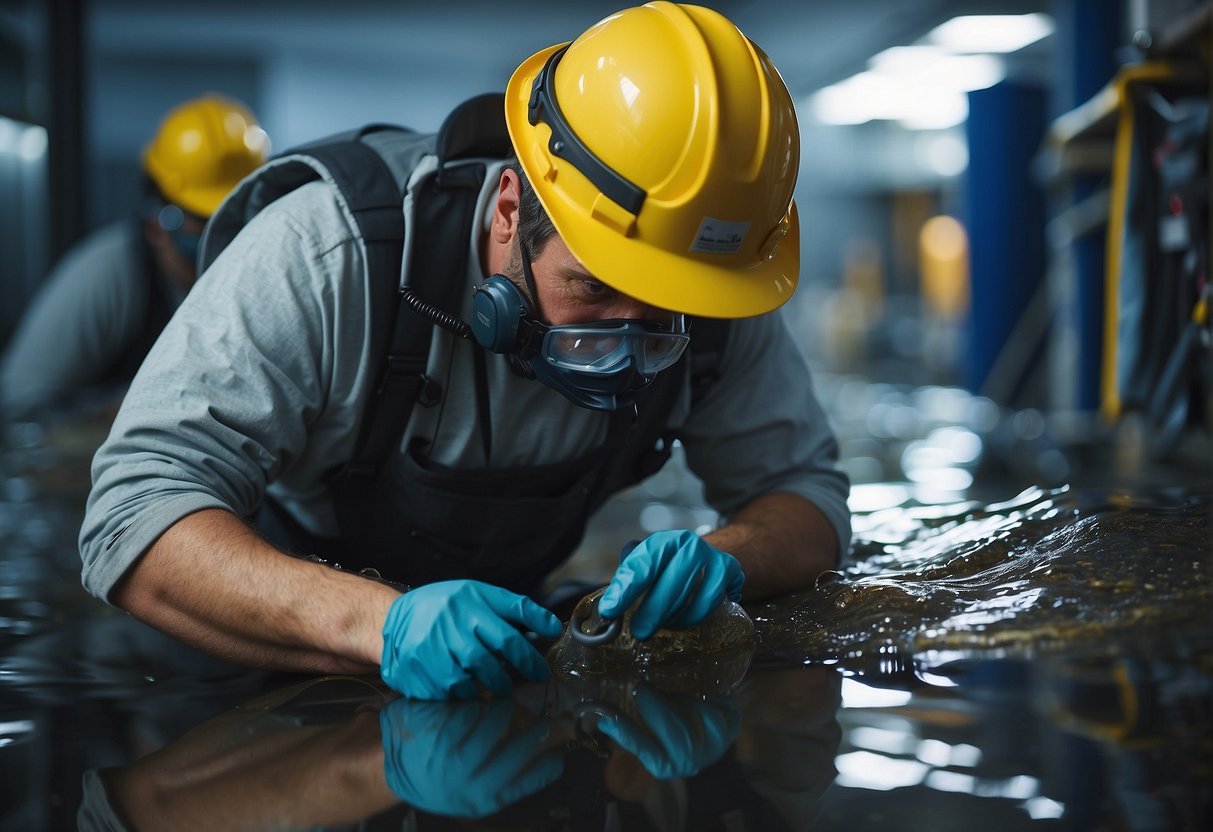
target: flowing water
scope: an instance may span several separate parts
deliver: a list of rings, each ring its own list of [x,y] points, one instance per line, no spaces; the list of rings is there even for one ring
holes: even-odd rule
[[[1209,564],[1212,506],[1209,493],[1179,490],[1143,493],[1029,489],[1007,503],[896,508],[857,518],[852,560],[842,571],[824,575],[814,590],[750,609],[757,619],[764,654],[808,661],[835,661],[861,673],[900,664],[923,669],[970,655],[1033,657],[1041,655],[1114,656],[1130,649],[1146,651],[1182,644],[1203,648],[1210,633],[1210,604],[1213,588]]]
[[[9,437],[0,472],[0,829],[254,829],[933,830],[1206,830],[1213,827],[1213,615],[1210,611],[1213,493],[1192,488],[1152,490],[1031,489],[1000,503],[903,504],[855,515],[856,541],[847,564],[804,593],[746,606],[754,626],[699,633],[648,653],[635,670],[602,655],[598,673],[556,673],[548,684],[520,686],[511,699],[429,704],[398,699],[372,678],[311,679],[239,669],[194,652],[87,597],[79,588],[74,539],[85,489],[88,436],[74,443],[32,430]]]

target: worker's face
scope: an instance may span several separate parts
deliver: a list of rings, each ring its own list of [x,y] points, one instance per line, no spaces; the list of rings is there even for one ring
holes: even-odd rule
[[[552,326],[610,319],[641,319],[662,322],[670,320],[671,313],[645,304],[612,288],[592,274],[579,262],[559,236],[552,236],[535,252],[531,252],[531,265],[538,295],[540,318]],[[518,233],[518,212],[520,197],[520,184],[515,171],[507,169],[502,174],[485,253],[486,274],[502,273],[512,279],[524,294],[529,294],[524,282]]]
[[[504,274],[532,301],[529,316],[533,318],[530,332],[545,332],[539,344],[532,337],[511,346],[536,380],[554,389],[579,406],[610,412],[626,406],[662,371],[677,362],[689,341],[684,316],[653,307],[616,290],[586,269],[558,236],[551,237],[534,251],[522,251],[518,226],[518,178],[513,170],[504,171],[481,260],[487,275]],[[536,320],[548,326],[536,327]]]
[[[162,222],[157,215],[145,220],[145,235],[161,270],[168,278],[182,289],[188,291],[196,280],[197,243],[205,226],[205,220],[175,209],[169,223]]]
[[[640,319],[660,322],[670,319],[671,313],[645,304],[612,288],[589,273],[573,255],[558,235],[548,239],[531,262],[532,272],[539,296],[538,305],[545,322],[551,325],[583,323],[608,319]],[[526,293],[526,288],[523,281],[520,250],[516,245],[512,252],[505,272]]]

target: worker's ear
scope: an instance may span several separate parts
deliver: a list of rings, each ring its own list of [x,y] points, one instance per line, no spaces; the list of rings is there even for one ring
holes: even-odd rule
[[[518,230],[519,209],[521,196],[521,184],[515,171],[507,167],[502,172],[491,221],[489,233],[493,242],[504,245],[511,243]]]

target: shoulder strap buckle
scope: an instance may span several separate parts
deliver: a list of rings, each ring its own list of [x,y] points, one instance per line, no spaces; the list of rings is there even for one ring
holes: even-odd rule
[[[427,361],[425,356],[413,355],[389,354],[387,357],[385,370],[383,376],[383,384],[393,382],[411,376],[424,376]]]

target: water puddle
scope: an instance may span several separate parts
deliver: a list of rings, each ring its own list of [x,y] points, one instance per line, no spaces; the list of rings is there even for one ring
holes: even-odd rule
[[[1213,495],[1204,491],[1028,490],[1005,502],[915,505],[893,484],[882,485],[885,507],[857,513],[852,558],[810,591],[750,606],[757,644],[683,665],[645,659],[650,673],[627,673],[613,657],[598,674],[555,674],[547,684],[519,686],[511,699],[433,704],[399,699],[372,677],[311,679],[239,669],[194,652],[83,595],[74,543],[88,474],[84,453],[50,456],[34,435],[0,461],[0,829],[434,829],[707,830],[1044,829],[1207,830],[1213,815],[1213,620],[1210,613]]]
[[[855,518],[854,558],[841,572],[824,575],[814,590],[750,608],[761,636],[759,659],[838,664],[863,674],[901,666],[926,669],[967,656],[1031,658],[1038,655],[1113,656],[1131,649],[1207,647],[1210,631],[1211,570],[1213,499],[1209,493],[1182,491],[1141,494],[1029,490],[1002,504],[894,508]]]

